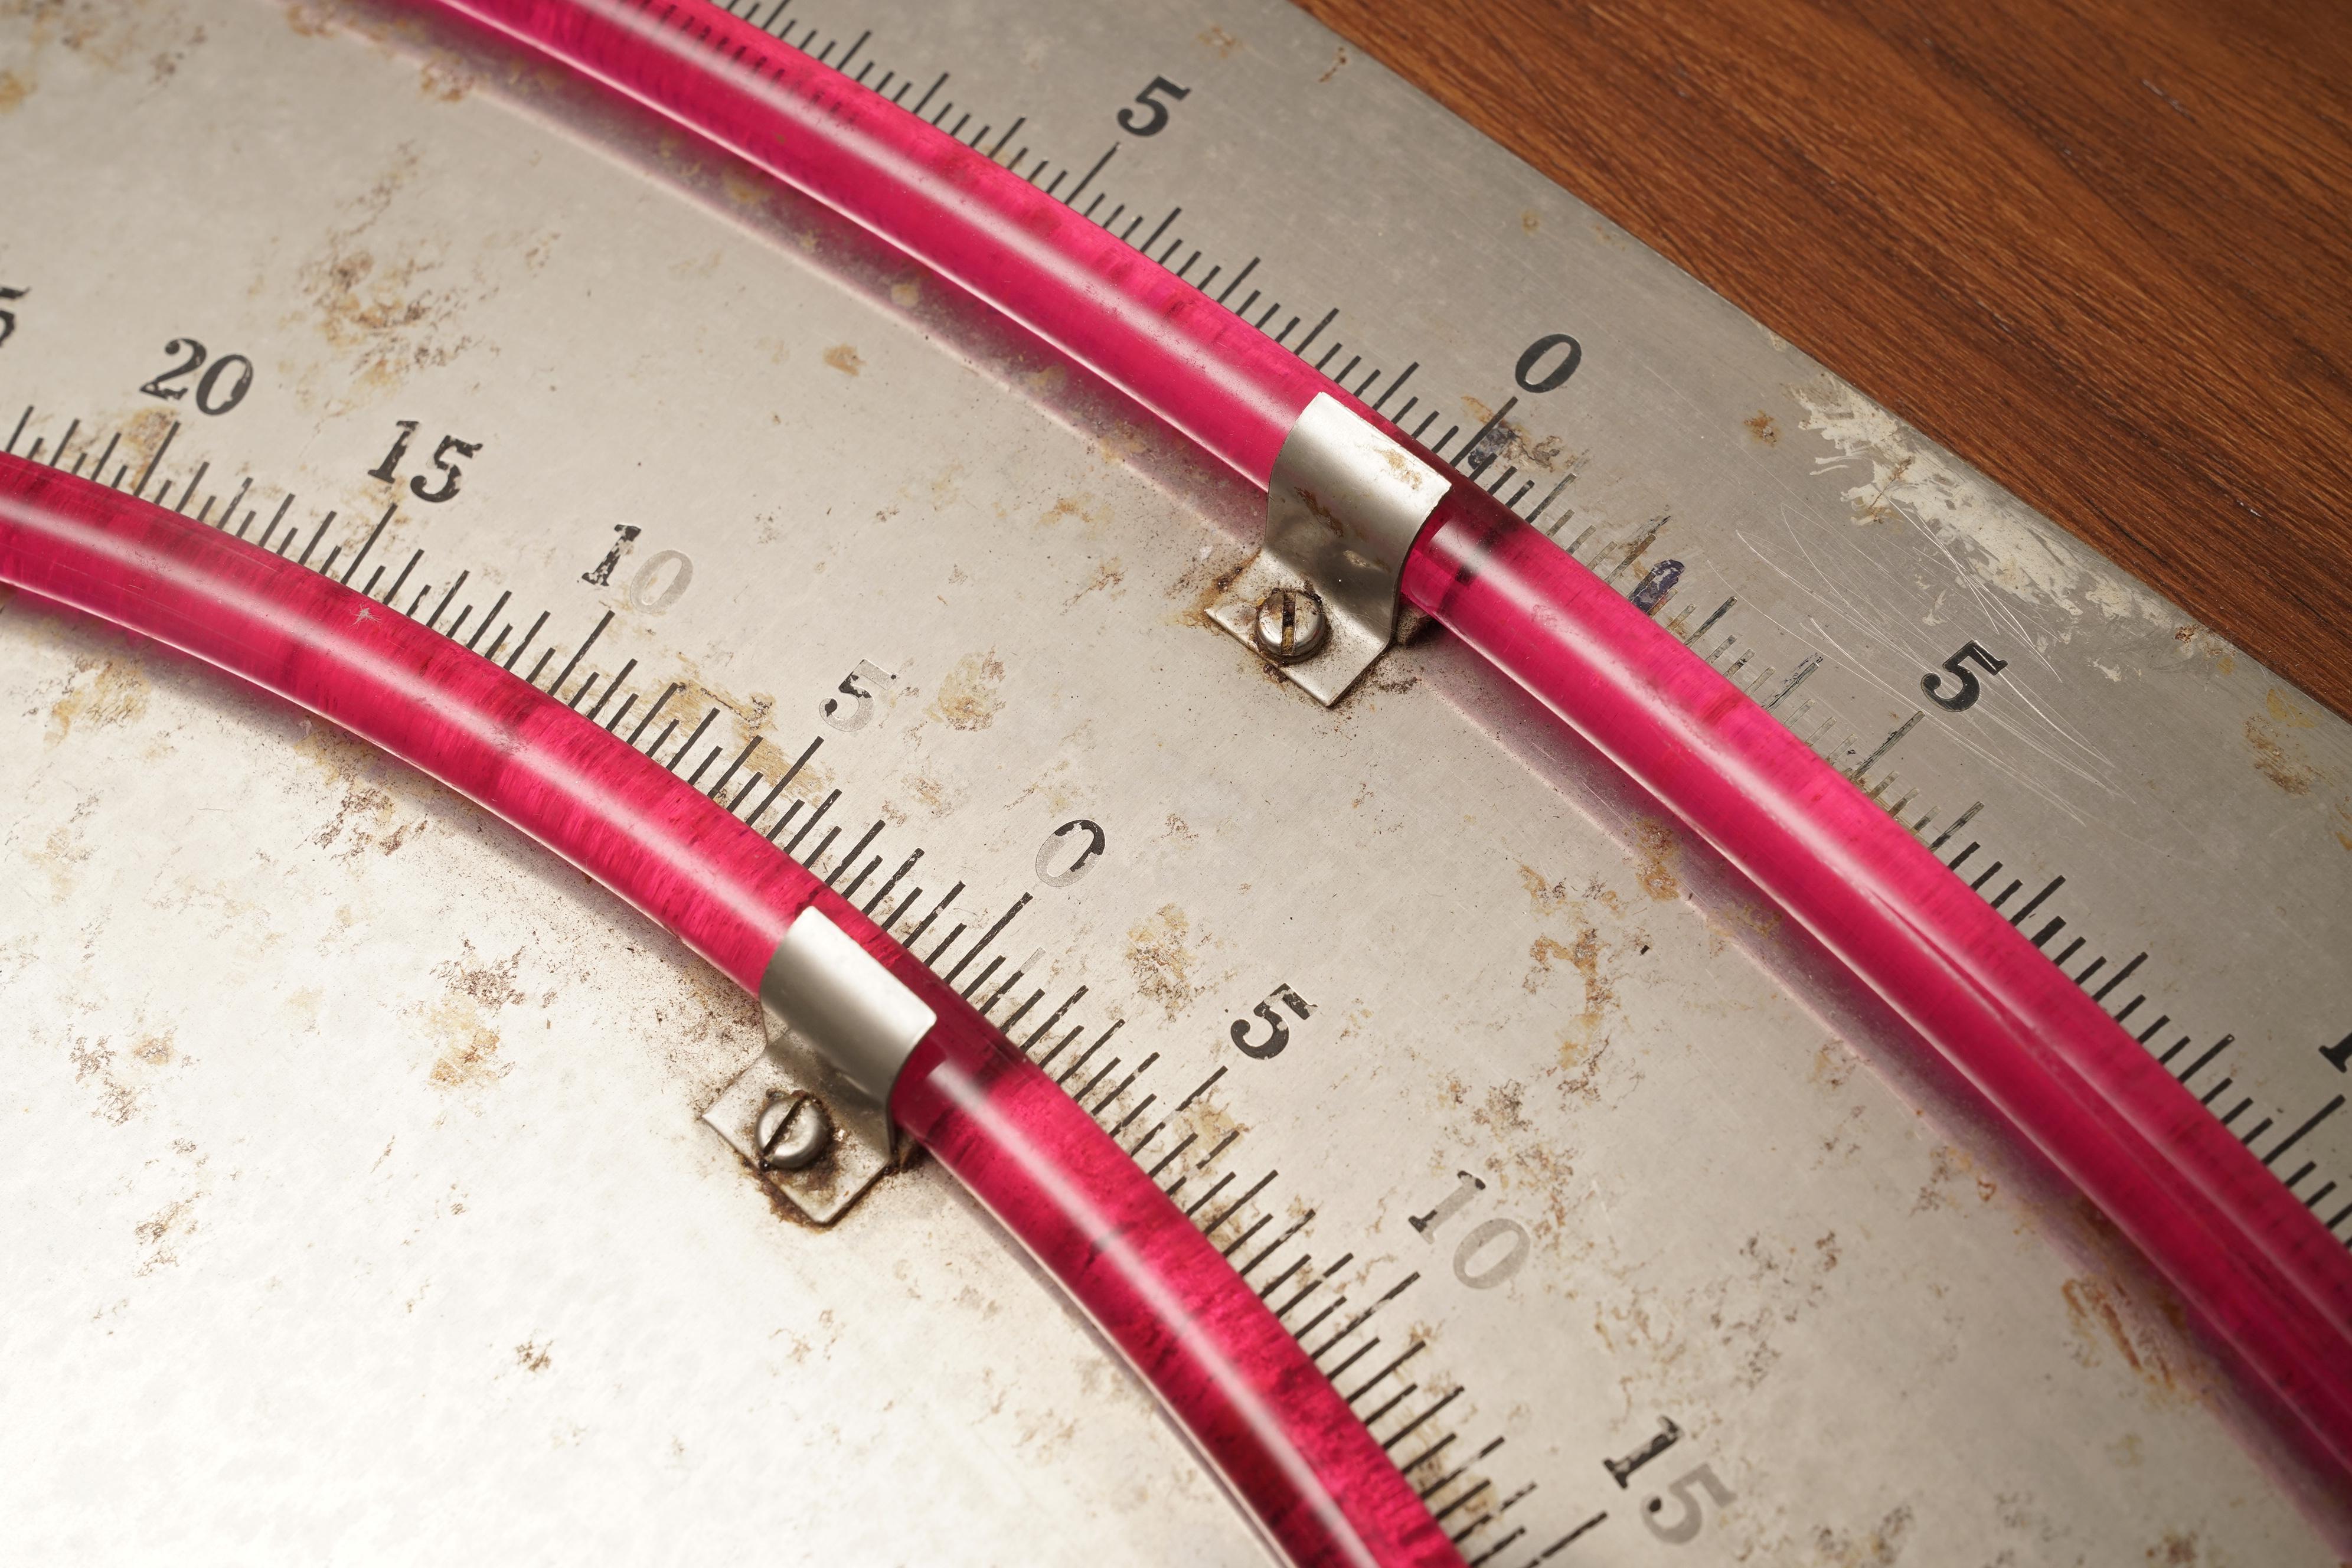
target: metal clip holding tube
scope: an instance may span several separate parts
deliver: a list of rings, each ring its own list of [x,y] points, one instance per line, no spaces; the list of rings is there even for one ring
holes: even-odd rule
[[[810,907],[796,917],[768,963],[759,990],[769,1039],[765,1050],[721,1092],[704,1118],[783,1195],[814,1223],[829,1226],[895,1163],[899,1149],[887,1106],[898,1072],[937,1020],[934,1011],[821,911]]]
[[[1264,545],[1210,613],[1211,619],[1253,647],[1326,707],[1334,705],[1395,639],[1399,621],[1402,570],[1414,541],[1449,486],[1445,477],[1335,397],[1319,393],[1301,413],[1284,441],[1269,480]]]

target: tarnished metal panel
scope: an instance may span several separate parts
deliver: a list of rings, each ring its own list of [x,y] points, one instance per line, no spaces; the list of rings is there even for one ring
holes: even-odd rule
[[[15,15],[0,32],[12,220],[0,248],[16,327],[0,357],[20,443],[145,466],[177,503],[359,566],[597,719],[745,811],[989,1005],[1191,1205],[1368,1415],[1410,1462],[1474,1557],[1798,1562],[2332,1561],[2240,1440],[2216,1373],[2100,1226],[1975,1128],[1971,1110],[1719,867],[1443,638],[1406,646],[1327,710],[1206,618],[1262,529],[1256,502],[1083,376],[856,234],[638,118],[458,38],[371,12],[156,5]],[[933,1169],[917,1163],[829,1232],[789,1222],[699,1115],[761,1043],[760,1011],[627,910],[434,785],[179,661],[21,597],[0,607],[0,981],[10,1016],[0,1242],[15,1259],[0,1509],[34,1555],[727,1555],[784,1540],[812,1561],[1253,1562],[1260,1549],[1122,1373]],[[977,104],[1077,179],[1136,85],[1164,75],[1191,88],[1161,137],[1124,139],[1102,187],[1281,294],[1346,301],[1326,335],[1461,425],[1445,454],[1545,477],[1562,540],[1631,590],[1683,563],[1653,607],[1712,651],[1806,681],[1779,710],[1942,829],[1969,808],[2002,878],[2067,876],[2062,912],[2158,1012],[2205,1044],[2234,1028],[2252,1120],[2326,1094],[2343,1011],[2345,728],[1288,11],[843,6],[818,26]],[[174,337],[252,365],[250,390],[217,415],[141,391],[184,356]],[[1873,756],[1965,640],[2009,666]],[[1580,368],[1502,415],[1505,383],[1547,381],[1574,333]],[[2334,1121],[2297,1152],[2352,1175]]]

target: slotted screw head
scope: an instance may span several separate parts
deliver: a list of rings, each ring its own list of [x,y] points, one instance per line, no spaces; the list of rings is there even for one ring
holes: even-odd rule
[[[772,1100],[761,1112],[756,1131],[762,1168],[797,1172],[815,1163],[830,1147],[833,1127],[823,1104],[811,1095],[798,1095]]]
[[[1284,665],[1300,662],[1320,651],[1328,637],[1328,623],[1321,599],[1309,589],[1279,588],[1266,595],[1259,604],[1253,630],[1255,646],[1268,658]]]

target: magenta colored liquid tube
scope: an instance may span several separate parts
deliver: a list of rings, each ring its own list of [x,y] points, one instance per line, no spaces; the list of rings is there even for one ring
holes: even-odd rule
[[[931,1007],[938,1020],[901,1074],[891,1100],[894,1119],[940,1159],[1057,1279],[1149,1384],[1282,1552],[1296,1564],[1352,1568],[1459,1564],[1459,1555],[1389,1457],[1237,1271],[1089,1116],[962,998],[832,889],[717,804],[570,709],[463,647],[321,575],[163,509],[18,458],[0,456],[0,580],[121,625],[275,692],[372,742],[492,811],[648,914],[752,994],[792,920],[817,907]]]
[[[2093,1001],[1885,813],[1700,659],[1474,486],[1456,485],[1408,561],[1404,595],[1549,705],[1773,896],[2005,1113],[2016,1133],[2074,1180],[2164,1273],[2250,1373],[2300,1421],[2303,1439],[2352,1482],[2352,1255]],[[832,206],[993,304],[1111,382],[1261,487],[1296,416],[1318,392],[1334,395],[1402,441],[1406,437],[1291,353],[1068,206],[879,96],[702,0],[438,0],[614,88]]]
[[[637,100],[828,205],[965,287],[1130,394],[1203,447],[1263,487],[1297,414],[1329,384],[1291,353],[1076,211],[874,91],[702,0],[438,0],[439,5],[528,45]]]
[[[2278,1399],[2295,1411],[2337,1465],[2352,1471],[2352,1256],[2273,1174],[2086,994],[1886,812],[1680,642],[1542,535],[1472,486],[1459,486],[1444,500],[1407,561],[1403,594],[1537,697],[1715,846],[1892,1005],[2125,1231]]]

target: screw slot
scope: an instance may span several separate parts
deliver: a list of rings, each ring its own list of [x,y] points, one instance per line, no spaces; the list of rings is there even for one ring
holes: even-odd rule
[[[1324,647],[1329,634],[1328,616],[1319,596],[1309,589],[1280,588],[1266,595],[1258,605],[1253,629],[1253,642],[1266,658],[1280,665],[1294,664],[1313,657]]]
[[[830,1118],[821,1101],[805,1093],[772,1099],[761,1113],[755,1131],[762,1169],[797,1171],[808,1168],[831,1150],[833,1129]]]

